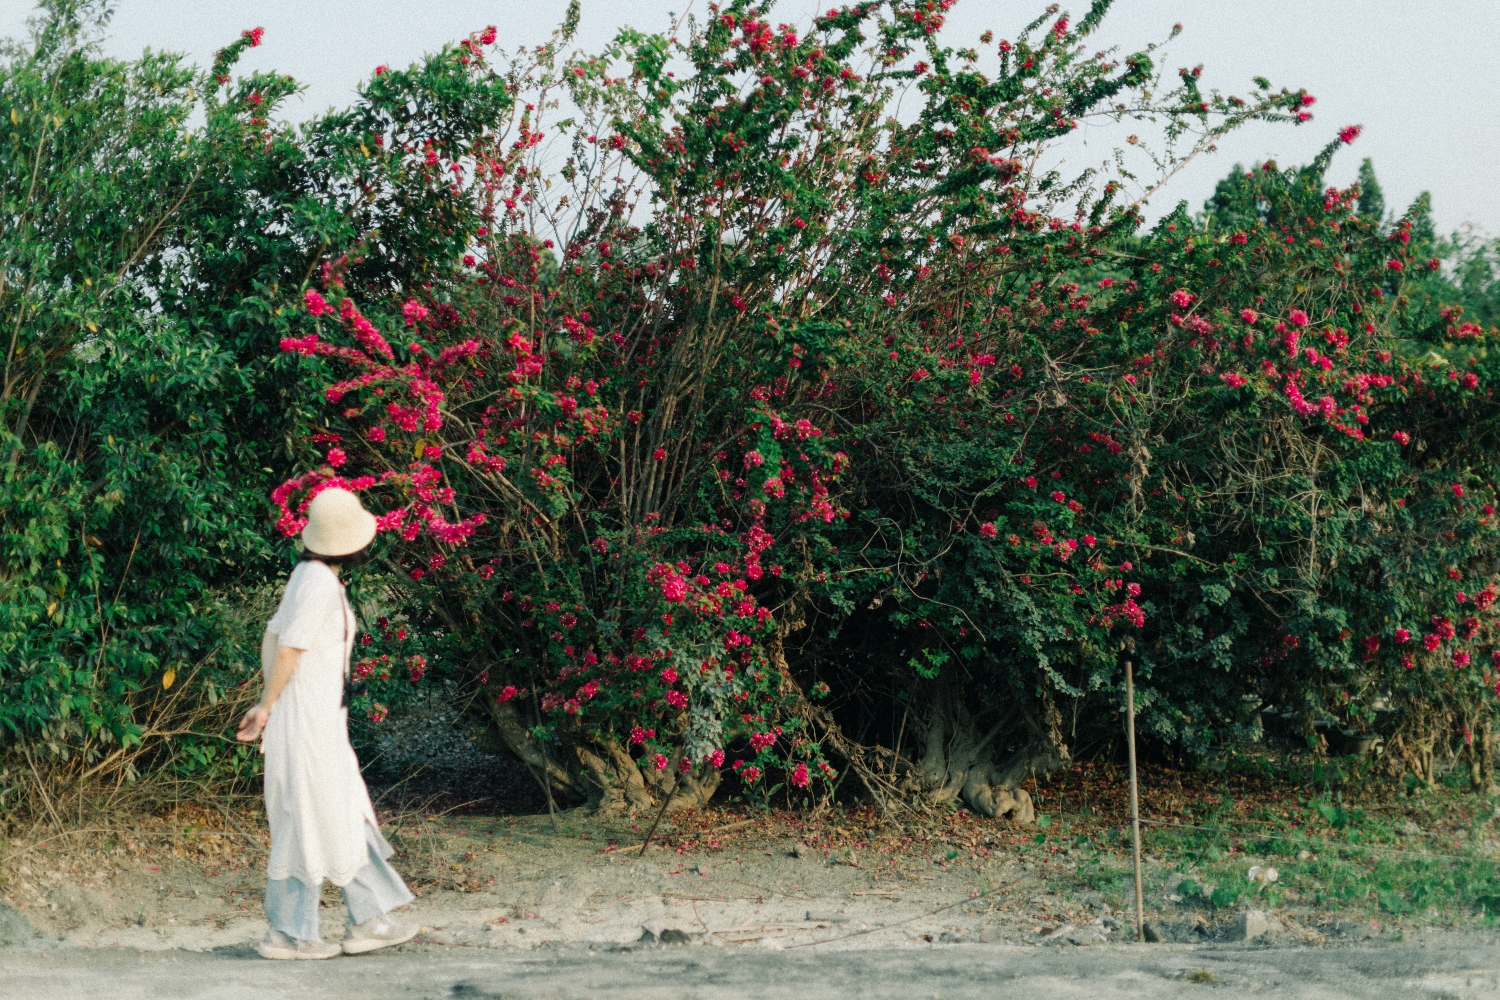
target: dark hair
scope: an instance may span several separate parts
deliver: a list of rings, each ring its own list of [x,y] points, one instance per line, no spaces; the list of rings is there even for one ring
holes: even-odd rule
[[[299,558],[300,561],[319,561],[331,567],[338,567],[355,568],[363,565],[370,560],[370,545],[366,546],[352,553],[339,556],[326,556],[304,549]]]

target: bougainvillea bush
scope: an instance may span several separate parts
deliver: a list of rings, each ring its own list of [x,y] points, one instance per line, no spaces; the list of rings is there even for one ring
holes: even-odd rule
[[[262,36],[248,30],[201,74],[168,57],[109,63],[87,45],[88,8],[54,4],[37,47],[9,53],[7,120],[3,285],[18,319],[0,391],[7,446],[0,723],[30,749],[94,761],[152,737],[190,746],[201,774],[223,767],[223,734],[185,727],[160,709],[166,690],[209,699],[253,678],[253,643],[238,642],[223,613],[239,590],[275,586],[315,492],[338,484],[361,492],[381,520],[375,563],[356,583],[365,624],[353,669],[369,686],[354,708],[373,727],[435,679],[478,699],[506,744],[557,798],[628,809],[702,804],[722,787],[754,801],[812,804],[834,793],[870,796],[887,810],[952,806],[1028,820],[1024,778],[1118,739],[1128,660],[1144,738],[1188,754],[1276,719],[1317,744],[1320,722],[1387,733],[1391,766],[1428,780],[1455,754],[1488,783],[1497,682],[1490,248],[1436,240],[1423,203],[1388,221],[1372,186],[1331,189],[1323,173],[1359,128],[1331,128],[1325,152],[1306,167],[1238,166],[1197,215],[1183,207],[1146,227],[1141,199],[1227,131],[1251,120],[1318,129],[1313,95],[1259,81],[1243,99],[1208,90],[1198,69],[1164,72],[1157,46],[1130,55],[1091,47],[1107,2],[1076,19],[1053,8],[1016,34],[949,41],[943,1],[840,6],[798,26],[749,1],[711,8],[670,36],[624,31],[604,53],[567,55],[577,7],[550,44],[509,55],[492,27],[403,70],[378,67],[355,104],[296,129],[271,123],[286,77],[233,78],[234,58]],[[1114,154],[1071,175],[1082,128]]]
[[[561,61],[554,46],[501,74],[484,32],[452,55],[473,74],[504,79],[515,104],[467,147],[423,146],[372,133],[369,148],[472,199],[470,244],[447,272],[395,295],[369,296],[333,261],[305,294],[305,331],[281,343],[323,372],[331,419],[320,466],[277,490],[283,532],[294,535],[309,496],[334,483],[369,492],[405,577],[404,598],[441,637],[443,659],[477,679],[505,740],[559,791],[635,808],[666,795],[701,803],[728,769],[752,794],[773,780],[795,794],[850,768],[881,802],[964,800],[986,813],[1029,814],[1019,778],[1066,756],[1071,735],[1114,725],[1122,640],[1134,641],[1151,731],[1178,742],[1210,733],[1257,683],[1235,664],[1279,655],[1241,642],[1296,601],[1241,612],[1240,577],[1262,569],[1195,546],[1193,503],[1165,481],[1201,477],[1232,430],[1223,415],[1248,404],[1306,436],[1303,396],[1247,392],[1238,372],[1217,376],[1229,300],[1265,311],[1258,349],[1271,358],[1281,318],[1258,292],[1351,252],[1341,244],[1261,270],[1272,222],[1206,236],[1184,215],[1146,236],[1117,176],[1060,177],[1037,166],[1084,121],[1158,115],[1179,159],[1249,118],[1307,120],[1310,95],[1261,87],[1249,101],[1200,91],[1196,70],[1164,89],[1149,54],[1089,53],[1085,43],[1107,4],[1075,24],[1054,12],[983,55],[938,44],[946,4],[869,4],[834,10],[800,31],[743,2],[722,8],[684,40],[626,33],[608,54]],[[1196,427],[1213,430],[1180,455],[1151,456]],[[551,96],[562,91],[578,114],[546,127]],[[1224,250],[1212,263],[1193,241]]]

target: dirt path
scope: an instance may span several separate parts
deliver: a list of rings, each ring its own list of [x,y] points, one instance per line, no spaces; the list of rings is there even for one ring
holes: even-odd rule
[[[845,937],[862,948],[965,942],[1031,944],[1067,939],[1078,945],[1116,941],[1129,921],[1123,891],[1094,888],[1110,881],[1099,855],[1034,843],[1030,832],[993,823],[945,824],[917,834],[831,826],[800,829],[774,817],[708,813],[668,821],[644,857],[638,851],[644,820],[597,819],[579,811],[564,815],[556,829],[547,817],[399,817],[385,831],[399,852],[394,862],[421,895],[409,919],[421,922],[427,943],[511,949],[558,945],[619,946],[665,931],[715,945],[793,947]],[[205,950],[248,945],[262,935],[263,846],[253,833],[227,839],[178,817],[145,846],[133,841],[109,851],[68,850],[63,844],[10,860],[0,907],[0,944]],[[1186,930],[1201,922],[1208,937],[1233,937],[1235,914],[1180,900],[1163,887],[1149,895],[1151,913]],[[1282,942],[1324,940],[1331,930],[1284,909],[1272,929]],[[344,913],[336,891],[325,885],[324,935],[339,935]],[[1339,935],[1384,933],[1346,921]],[[1147,866],[1154,885],[1173,885],[1178,880]]]
[[[1500,987],[1492,933],[1441,932],[1288,906],[1255,916],[1175,894],[1183,870],[1148,862],[1148,916],[1175,944],[1129,944],[1125,858],[1048,841],[1033,831],[955,816],[902,832],[845,815],[811,825],[796,817],[714,811],[672,817],[643,857],[638,850],[645,821],[565,813],[555,828],[548,816],[472,817],[393,816],[386,833],[398,850],[396,864],[421,895],[406,917],[425,928],[415,943],[376,958],[291,965],[263,962],[251,950],[266,928],[262,913],[264,831],[253,816],[179,811],[90,847],[62,841],[10,853],[0,902],[0,997],[82,998],[291,996],[432,997],[756,997],[991,997],[1044,989],[1047,996],[1177,996],[1217,983],[1293,997],[1466,995]],[[324,935],[339,937],[344,910],[330,886],[325,893]]]
[[[242,946],[203,953],[74,948],[45,952],[0,952],[0,995],[45,1000],[228,1000],[291,997],[358,997],[362,1000],[490,1000],[578,1000],[607,997],[658,1000],[843,1000],[915,1000],[1045,996],[1050,1000],[1114,997],[1172,998],[1210,993],[1298,998],[1492,997],[1500,986],[1500,966],[1493,936],[1448,934],[1438,943],[1411,942],[1336,948],[1258,948],[1251,946],[1109,945],[1092,948],[938,945],[881,950],[772,952],[761,948],[663,947],[608,951],[573,946],[514,954],[425,945],[395,953],[315,963],[266,963]]]

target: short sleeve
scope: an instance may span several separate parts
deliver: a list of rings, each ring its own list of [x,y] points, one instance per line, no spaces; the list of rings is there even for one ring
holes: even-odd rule
[[[327,567],[315,561],[303,561],[293,571],[278,609],[266,629],[277,635],[280,646],[304,650],[312,649],[322,636],[325,642],[328,630],[337,621],[342,608],[337,579]]]

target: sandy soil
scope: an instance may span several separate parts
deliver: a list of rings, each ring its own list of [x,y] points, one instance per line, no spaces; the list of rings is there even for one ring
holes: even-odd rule
[[[393,817],[385,832],[399,852],[394,862],[420,895],[407,918],[425,928],[417,944],[516,950],[565,945],[616,947],[654,941],[779,949],[871,949],[951,943],[1091,945],[1122,940],[1132,920],[1124,899],[1087,888],[1078,867],[1100,861],[1032,843],[1035,831],[959,816],[899,834],[870,817],[831,817],[812,825],[784,816],[713,811],[670,817],[644,856],[638,851],[648,819],[599,818],[578,809],[558,817],[538,816]],[[186,808],[139,829],[137,835],[84,850],[59,841],[8,856],[0,903],[0,946],[29,949],[62,945],[203,951],[249,945],[265,932],[261,907],[265,834],[248,810],[235,817]],[[1264,921],[1265,938],[1284,942],[1388,938],[1400,932],[1368,923],[1282,909]],[[1147,898],[1148,918],[1177,931],[1203,926],[1189,939],[1230,940],[1243,935],[1242,917],[1175,899],[1162,890]],[[324,935],[339,937],[345,914],[337,890],[325,885]],[[1148,882],[1174,883],[1154,861],[1148,863]]]

